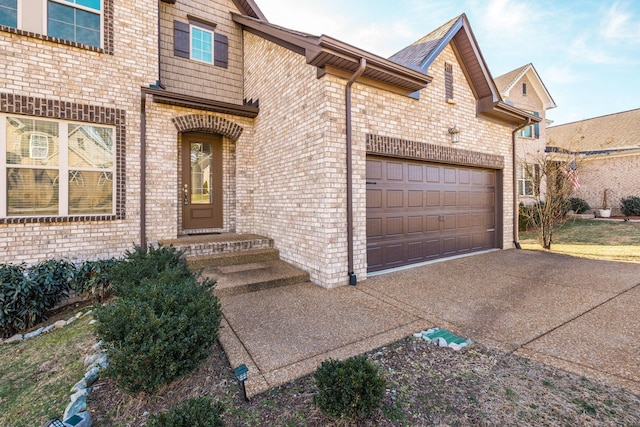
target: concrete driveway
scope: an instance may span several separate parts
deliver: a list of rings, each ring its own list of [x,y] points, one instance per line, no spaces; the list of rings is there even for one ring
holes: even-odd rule
[[[250,369],[247,391],[251,395],[312,372],[321,361],[327,358],[346,358],[392,342],[432,326],[444,327],[466,338],[531,358],[583,375],[621,386],[640,394],[640,356],[637,350],[640,333],[640,264],[597,261],[535,251],[509,250],[484,253],[371,277],[356,286],[326,290],[312,284],[298,285],[221,298],[225,318],[220,339],[232,365],[247,364]]]

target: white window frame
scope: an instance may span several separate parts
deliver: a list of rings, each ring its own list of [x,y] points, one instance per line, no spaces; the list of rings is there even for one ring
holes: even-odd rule
[[[522,197],[535,197],[535,177],[531,175],[535,173],[535,169],[535,165],[531,164],[520,163],[517,165],[518,169],[517,177],[518,185],[518,195]],[[528,181],[530,183],[531,193],[526,195],[526,190]],[[528,171],[529,167],[530,168],[534,169],[534,170]]]
[[[213,64],[215,59],[214,53],[215,43],[215,33],[211,30],[197,25],[193,23],[189,23],[189,51],[190,59],[207,64]],[[202,59],[194,57],[193,37],[194,35],[193,33],[194,29],[211,35],[211,61],[206,61]]]
[[[6,140],[7,134],[7,117],[16,117],[31,120],[54,122],[58,124],[58,136],[59,158],[57,167],[37,168],[41,169],[49,169],[58,170],[59,176],[58,215],[45,215],[56,217],[95,216],[114,215],[116,208],[116,180],[117,161],[116,126],[105,124],[52,119],[25,115],[0,113],[0,219],[11,218],[23,218],[29,216],[7,216],[8,209],[7,172],[8,168],[27,169],[33,169],[34,165],[25,165],[7,164],[7,145],[11,142]],[[69,167],[69,125],[87,125],[112,129],[112,163],[111,168],[97,168]],[[106,172],[111,174],[112,196],[112,208],[110,213],[87,213],[69,214],[69,171],[92,172]]]

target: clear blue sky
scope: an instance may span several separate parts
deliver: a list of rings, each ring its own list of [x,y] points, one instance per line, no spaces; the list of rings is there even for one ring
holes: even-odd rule
[[[640,108],[640,1],[550,0],[529,1],[513,0],[255,0],[271,23],[317,35],[325,34],[384,57],[389,56],[461,13],[466,13],[488,67],[494,77],[498,76],[528,63],[533,63],[558,107],[547,112],[555,125],[632,109]]]

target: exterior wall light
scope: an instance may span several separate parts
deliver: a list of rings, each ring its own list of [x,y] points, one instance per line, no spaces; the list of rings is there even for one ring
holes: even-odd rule
[[[450,127],[448,130],[451,140],[452,143],[458,143],[460,140],[460,130],[456,127],[458,126],[453,126],[455,127]]]
[[[243,394],[245,401],[249,401],[248,400],[246,393],[245,382],[247,379],[248,368],[246,364],[242,364],[235,368],[234,369],[234,373],[241,386]]]

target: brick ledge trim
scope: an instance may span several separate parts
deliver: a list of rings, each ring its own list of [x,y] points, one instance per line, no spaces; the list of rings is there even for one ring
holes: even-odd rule
[[[238,140],[243,131],[243,128],[237,124],[221,117],[203,114],[191,114],[173,118],[172,120],[177,129],[180,133],[187,132],[193,132],[197,131],[224,135],[234,142]]]
[[[504,157],[502,156],[432,144],[379,135],[367,134],[366,139],[366,150],[368,154],[372,154],[444,163],[488,168],[493,169],[504,169]]]

